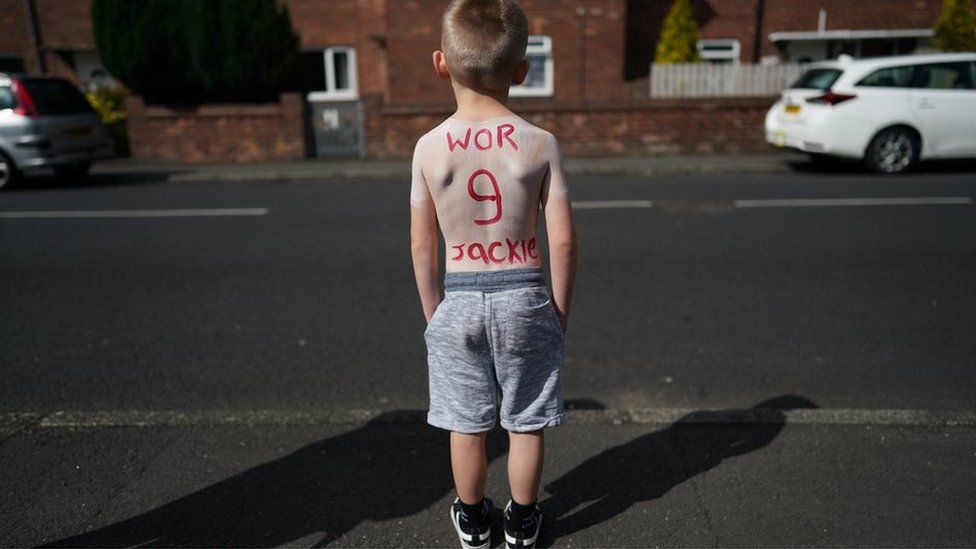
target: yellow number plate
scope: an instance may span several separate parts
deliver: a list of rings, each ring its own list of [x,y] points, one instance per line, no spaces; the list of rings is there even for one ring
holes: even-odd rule
[[[798,114],[801,110],[801,106],[799,105],[795,105],[789,104],[784,107],[785,112],[791,114]]]

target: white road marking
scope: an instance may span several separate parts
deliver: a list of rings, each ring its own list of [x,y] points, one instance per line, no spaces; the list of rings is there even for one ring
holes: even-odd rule
[[[607,201],[573,201],[571,206],[575,209],[607,209],[630,208],[652,208],[653,202],[649,200],[609,200]]]
[[[208,209],[157,209],[135,210],[63,210],[41,211],[0,211],[0,218],[11,219],[38,219],[61,218],[145,218],[168,217],[207,217],[230,216],[263,216],[269,213],[269,208],[210,208]]]
[[[424,423],[427,419],[425,410],[399,410],[395,411],[352,409],[348,410],[292,411],[287,410],[217,411],[63,411],[45,414],[35,413],[0,413],[0,432],[12,433],[26,429],[61,428],[141,427],[162,426],[187,427],[210,425],[321,425],[359,424],[374,421],[382,423]],[[819,408],[786,410],[764,409],[720,410],[702,410],[687,408],[636,408],[605,410],[567,410],[566,423],[581,425],[659,424],[668,425],[677,422],[700,424],[767,424],[932,426],[976,427],[976,411],[955,410],[883,409],[827,409]]]
[[[972,197],[877,197],[873,198],[811,198],[789,199],[748,199],[734,200],[735,208],[789,207],[823,207],[846,206],[880,206],[903,205],[961,205],[972,204]]]

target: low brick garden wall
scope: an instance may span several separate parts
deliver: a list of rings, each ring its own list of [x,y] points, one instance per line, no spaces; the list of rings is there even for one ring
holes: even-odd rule
[[[611,104],[563,105],[540,105],[527,101],[515,101],[513,108],[531,122],[552,131],[559,140],[564,154],[568,156],[591,156],[702,153],[744,153],[768,151],[763,128],[764,116],[775,98],[750,98],[629,100]],[[240,162],[301,159],[306,152],[302,99],[298,93],[282,94],[280,103],[208,105],[186,110],[144,104],[137,96],[127,97],[129,135],[132,158],[191,162]],[[367,158],[386,159],[409,158],[418,138],[452,113],[453,105],[415,107],[383,105],[379,97],[363,98],[365,118],[365,153]]]
[[[514,109],[531,122],[552,131],[559,140],[563,153],[570,156],[632,155],[651,154],[768,152],[769,148],[764,139],[763,123],[766,112],[776,99],[771,98],[754,98],[632,100],[614,104],[535,108],[530,103],[514,105]],[[379,158],[403,158],[409,156],[418,137],[436,125],[451,112],[451,106],[418,108],[372,105],[366,102],[366,140],[367,156]]]
[[[297,93],[283,93],[278,103],[260,104],[212,104],[184,110],[146,104],[137,96],[128,95],[126,103],[131,156],[136,159],[178,161],[192,163],[215,162],[240,162],[301,159],[305,152],[301,96]]]

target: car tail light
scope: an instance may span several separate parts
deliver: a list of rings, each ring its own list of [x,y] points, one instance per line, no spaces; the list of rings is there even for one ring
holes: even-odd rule
[[[13,112],[20,115],[34,118],[39,116],[39,114],[32,99],[27,91],[26,86],[22,85],[18,80],[13,80],[11,88],[17,98],[18,106],[13,109]]]
[[[850,94],[841,94],[832,92],[828,92],[823,95],[806,99],[808,103],[829,105],[830,107],[846,101],[856,98],[856,95]]]

